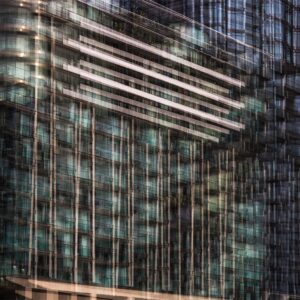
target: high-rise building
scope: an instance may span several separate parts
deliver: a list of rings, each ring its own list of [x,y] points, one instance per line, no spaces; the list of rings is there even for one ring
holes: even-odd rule
[[[256,1],[265,6],[258,6],[250,1],[200,1],[98,0],[4,1],[0,2],[0,192],[0,299],[56,299],[136,299],[186,299],[275,299],[275,294],[298,294],[297,215],[298,208],[297,169],[297,104],[296,83],[297,51],[288,43],[289,39],[297,40],[295,26],[280,19],[283,25],[292,29],[292,37],[287,33],[282,52],[291,56],[277,57],[277,38],[267,40],[256,22],[270,22],[270,28],[277,26],[277,17],[261,18],[261,7],[269,8],[264,1]],[[297,21],[297,8],[287,4],[289,14]],[[245,21],[242,30],[233,26]]]
[[[298,253],[299,245],[299,200],[297,175],[299,171],[299,132],[298,128],[299,112],[299,26],[299,1],[270,1],[266,0],[228,1],[181,1],[163,0],[158,2],[191,18],[250,45],[254,46],[271,55],[273,63],[272,74],[266,85],[272,96],[266,104],[267,127],[268,135],[267,143],[270,166],[273,170],[273,177],[270,183],[266,214],[266,236],[267,256],[265,262],[265,273],[264,288],[273,298],[272,294],[285,295],[300,295],[299,274],[299,257]]]

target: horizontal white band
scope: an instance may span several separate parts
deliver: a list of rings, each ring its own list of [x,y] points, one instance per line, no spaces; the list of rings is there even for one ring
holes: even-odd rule
[[[119,49],[100,42],[86,37],[84,36],[80,36],[79,40],[87,44],[94,46],[103,50],[111,53],[139,63],[144,66],[149,66],[149,69],[158,70],[164,73],[164,74],[168,73],[175,76],[192,82],[196,85],[201,85],[206,87],[218,93],[224,93],[229,94],[229,89],[208,81],[201,79],[202,78],[192,76],[186,73],[182,72],[178,70],[155,62],[144,57],[133,54]]]
[[[87,29],[101,34],[133,46],[147,51],[164,58],[186,66],[193,69],[206,74],[233,85],[240,87],[245,86],[245,83],[240,80],[232,78],[228,76],[199,65],[188,61],[182,58],[160,49],[147,44],[125,35],[100,24],[92,21],[86,18],[80,16],[76,16],[77,21],[79,21],[81,26]]]
[[[188,96],[181,93],[170,90],[166,88],[162,88],[161,86],[149,83],[149,82],[138,79],[134,77],[129,76],[122,73],[117,72],[107,68],[97,65],[81,60],[80,61],[80,65],[84,67],[116,77],[120,78],[120,79],[129,81],[144,87],[155,90],[155,91],[159,91],[167,95],[178,98],[179,99],[184,99],[184,101],[199,105],[203,107],[206,107],[216,111],[219,113],[229,114],[229,110],[207,102]]]
[[[64,39],[64,44],[74,48],[86,54],[93,56],[97,58],[120,66],[151,77],[165,82],[181,88],[207,98],[224,103],[225,104],[239,109],[243,107],[243,103],[237,102],[225,97],[220,96],[209,92],[205,90],[185,83],[180,81],[161,74],[134,64],[128,62],[124,60],[108,54],[99,50],[93,49],[88,47],[81,43],[74,40]]]
[[[244,125],[242,124],[209,114],[192,108],[187,106],[164,99],[148,93],[144,92],[114,81],[104,78],[70,65],[65,65],[62,67],[66,70],[79,75],[83,78],[108,86],[112,88],[121,90],[125,92],[133,94],[169,107],[198,117],[209,121],[217,123],[217,124],[231,129],[238,130],[244,128]]]
[[[111,93],[83,84],[80,84],[80,89],[98,95],[102,96],[125,103],[151,111],[159,114],[168,116],[168,117],[187,122],[193,125],[200,126],[217,132],[221,132],[227,134],[230,132],[229,130],[224,128],[220,127],[188,117],[181,114],[177,114],[169,111],[168,110],[164,110],[155,106],[149,105],[145,103],[137,101],[124,97]]]
[[[147,121],[156,124],[172,129],[183,132],[187,134],[192,135],[198,138],[210,140],[215,142],[219,142],[219,139],[213,136],[208,135],[194,130],[168,122],[151,116],[144,114],[113,104],[81,94],[67,89],[63,89],[63,93],[66,95],[79,100],[95,104],[99,106],[125,114]]]

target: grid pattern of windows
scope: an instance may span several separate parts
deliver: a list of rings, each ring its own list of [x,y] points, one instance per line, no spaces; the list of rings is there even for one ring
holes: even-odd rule
[[[269,199],[265,198],[266,208],[266,233],[267,256],[265,264],[265,270],[264,289],[271,293],[289,295],[300,295],[299,276],[299,257],[298,253],[299,245],[299,210],[298,197],[295,193],[298,181],[294,175],[299,172],[299,131],[297,130],[299,115],[298,103],[299,99],[299,38],[298,34],[299,28],[299,1],[278,0],[274,1],[266,0],[237,1],[233,0],[227,1],[185,1],[167,0],[158,2],[227,34],[241,41],[258,48],[273,56],[273,67],[266,85],[270,97],[266,104],[266,113],[267,117],[266,130],[268,137],[265,141],[267,150],[270,154],[267,161],[274,175],[270,185]],[[188,10],[174,4],[184,2],[193,7]],[[222,13],[221,23],[215,22]],[[277,297],[271,294],[270,299]],[[266,160],[263,155],[260,160]],[[288,173],[294,174],[289,178]]]
[[[218,32],[148,1],[78,1],[28,1],[24,3],[0,1],[0,20],[6,27],[0,34],[0,75],[4,82],[0,87],[0,178],[1,182],[0,241],[0,274],[43,278],[75,283],[96,284],[107,287],[129,287],[138,290],[221,298],[259,299],[264,278],[264,260],[268,253],[264,242],[266,206],[275,192],[271,183],[277,175],[286,178],[295,185],[296,176],[292,161],[285,162],[278,175],[274,173],[274,162],[267,157],[274,153],[266,142],[271,135],[267,134],[266,108],[270,95],[267,83],[272,75],[272,59],[262,51],[222,33],[233,24],[244,26],[248,16],[242,15],[244,2],[236,1],[226,26],[223,21],[223,2],[218,2],[214,10],[212,0],[207,9],[213,16],[211,26],[217,26]],[[283,186],[279,195],[289,194],[292,200],[298,195],[296,189],[288,190]],[[187,0],[185,10],[199,9]]]

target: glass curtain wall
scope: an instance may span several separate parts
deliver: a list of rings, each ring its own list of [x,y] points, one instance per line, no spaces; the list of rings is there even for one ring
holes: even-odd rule
[[[6,2],[0,1],[1,42],[0,74],[1,78],[0,149],[1,210],[0,215],[0,274],[57,280],[73,283],[96,284],[107,287],[127,287],[139,290],[224,298],[257,299],[261,296],[264,260],[267,250],[264,242],[266,198],[272,194],[271,179],[273,175],[272,163],[261,159],[268,156],[265,143],[267,126],[265,112],[270,94],[266,84],[272,66],[270,58],[261,51],[147,1],[79,1]],[[293,168],[282,171],[293,175]],[[264,60],[264,68],[259,64],[260,58]]]
[[[299,221],[298,187],[299,175],[299,132],[296,128],[298,123],[299,73],[298,45],[299,41],[299,1],[238,1],[232,0],[224,2],[216,1],[155,1],[182,13],[195,20],[227,34],[243,42],[258,48],[272,56],[272,70],[270,78],[265,87],[270,96],[267,106],[266,114],[267,120],[266,128],[267,136],[265,147],[266,154],[261,153],[260,160],[264,162],[261,172],[267,172],[269,179],[266,187],[267,195],[264,200],[267,206],[266,215],[267,221],[265,225],[267,252],[265,271],[264,289],[269,293],[280,294],[300,294],[299,279],[299,260],[298,249],[299,231],[298,227]],[[175,4],[185,2],[185,7]],[[216,20],[222,16],[220,25]],[[187,3],[193,8],[187,9]],[[263,56],[261,62],[262,66],[264,62]],[[264,74],[263,68],[260,73]],[[275,296],[270,295],[270,299]]]

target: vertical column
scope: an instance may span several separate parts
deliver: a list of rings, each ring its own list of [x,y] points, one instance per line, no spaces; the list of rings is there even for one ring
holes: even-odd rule
[[[222,194],[222,174],[221,161],[221,157],[222,153],[218,153],[218,199],[219,219],[219,250],[219,254],[220,274],[220,288],[222,296],[223,299],[224,297],[224,291],[223,270],[223,266],[224,262],[222,258],[223,240],[222,222],[223,216]]]
[[[92,150],[91,148],[92,160],[92,171],[91,169],[92,177],[92,207],[91,216],[92,224],[92,231],[91,229],[92,235],[92,282],[96,282],[96,262],[95,241],[95,184],[96,180],[95,175],[95,124],[96,120],[95,107],[93,107],[92,110],[92,114],[91,135],[91,142]]]
[[[177,202],[178,206],[177,210],[178,214],[178,293],[181,294],[181,286],[182,288],[181,281],[181,183],[180,185],[181,180],[180,171],[181,171],[180,166],[180,154],[178,151],[177,156],[177,194],[178,200]]]
[[[158,269],[158,265],[159,245],[159,232],[161,222],[160,213],[160,191],[161,181],[160,183],[161,177],[161,129],[159,129],[158,132],[158,141],[157,162],[156,168],[157,176],[156,197],[156,216],[155,237],[155,260],[154,267],[155,271],[154,276],[154,291],[157,291],[157,285]]]
[[[116,269],[115,250],[116,252],[115,245],[115,239],[116,241],[115,232],[115,184],[114,180],[115,174],[115,163],[114,150],[115,152],[114,145],[115,141],[114,134],[112,134],[111,141],[112,145],[111,146],[111,153],[112,173],[112,248],[113,246],[112,253],[112,287],[115,288],[116,286]]]
[[[232,217],[232,243],[232,252],[233,272],[233,279],[232,277],[233,283],[233,298],[235,298],[235,294],[236,286],[235,282],[236,280],[236,259],[235,250],[236,246],[235,239],[235,227],[236,207],[236,202],[235,204],[236,199],[235,195],[236,191],[235,172],[236,167],[235,158],[235,150],[233,147],[232,152],[232,212],[233,210]]]
[[[55,69],[55,33],[54,20],[55,19],[51,18],[51,77],[51,82],[50,115],[50,181],[49,179],[50,187],[50,194],[49,217],[49,241],[48,239],[49,247],[49,277],[52,278],[52,277],[56,278],[56,264],[57,260],[56,255],[56,232],[55,228],[56,220],[55,215],[56,217],[56,92]],[[54,266],[54,273],[53,270],[53,264]]]
[[[75,127],[75,155],[76,167],[75,188],[75,226],[74,231],[75,229],[74,246],[74,282],[77,283],[78,281],[78,238],[79,216],[79,204],[80,184],[81,162],[80,148],[81,142],[81,133],[82,111],[82,103],[80,103],[79,110],[79,119]]]
[[[52,158],[53,160],[52,164],[53,182],[53,195],[52,193],[53,207],[52,211],[53,213],[53,244],[54,264],[54,268],[53,272],[54,278],[57,278],[57,232],[56,228],[57,208],[56,201],[57,203],[56,190],[57,180],[56,159],[57,148],[56,127],[56,93],[57,92],[53,91],[53,109],[52,113],[53,113],[52,117],[53,121],[53,135],[52,139],[53,145],[53,154]]]
[[[224,232],[223,237],[224,235],[223,252],[223,294],[225,298],[226,290],[226,278],[227,280],[226,271],[227,249],[227,232],[228,228],[227,224],[228,220],[228,190],[229,170],[229,153],[226,149],[225,156],[225,188],[224,207]]]
[[[171,289],[171,143],[170,130],[168,130],[168,146],[167,150],[168,160],[168,180],[167,184],[168,184],[167,190],[168,196],[167,195],[168,200],[167,207],[168,212],[167,213],[167,235],[168,242],[167,246],[168,250],[167,249],[168,253],[167,257],[168,261],[167,265],[168,269],[167,283],[168,291],[172,290]]]
[[[159,218],[160,226],[159,224],[160,232],[159,230],[160,238],[160,242],[159,240],[160,246],[160,280],[161,284],[160,288],[164,290],[166,289],[165,272],[165,251],[166,239],[164,227],[165,223],[164,222],[164,210],[165,208],[163,188],[164,188],[164,180],[163,160],[164,153],[163,152],[164,147],[163,144],[162,136],[160,133],[160,149],[159,147],[160,155],[159,173],[160,175],[160,185],[159,210]]]
[[[35,279],[37,276],[37,267],[38,263],[37,246],[37,233],[38,229],[37,220],[37,177],[38,173],[37,162],[38,141],[37,137],[38,117],[38,108],[39,86],[39,81],[38,77],[39,71],[39,49],[40,43],[39,38],[40,20],[41,16],[38,13],[37,20],[37,37],[35,40],[35,83],[34,96],[33,129],[33,142],[32,165],[32,169],[31,188],[32,192],[31,199],[30,222],[29,233],[29,246],[28,269],[28,275],[34,275]],[[33,259],[34,274],[32,274],[32,264],[33,248],[34,250],[34,261]]]
[[[120,239],[120,235],[121,225],[120,227],[121,220],[120,216],[121,212],[121,204],[122,198],[121,200],[122,195],[121,190],[122,192],[122,177],[123,157],[123,142],[124,144],[123,137],[124,125],[123,116],[121,116],[120,137],[121,135],[120,146],[120,150],[119,154],[120,159],[119,164],[119,172],[118,177],[119,175],[118,184],[118,191],[117,220],[117,224],[116,231],[117,229],[116,249],[116,288],[119,284],[118,282],[119,274],[119,259]]]
[[[132,206],[132,197],[131,192],[132,194],[131,181],[131,170],[132,166],[131,162],[132,142],[131,138],[130,137],[131,129],[132,128],[128,127],[127,134],[127,150],[128,148],[127,155],[127,212],[128,234],[128,284],[129,286],[133,286],[133,281],[132,262],[133,264],[132,257],[132,241],[133,237],[132,228],[132,217],[133,213]]]
[[[195,140],[190,146],[190,172],[191,194],[191,222],[190,243],[190,262],[189,283],[189,293],[193,295],[194,289],[194,238],[195,232],[194,227],[195,201],[195,159],[196,145]]]
[[[135,208],[134,210],[135,202],[135,171],[134,167],[135,163],[134,164],[135,158],[135,123],[134,119],[132,119],[131,128],[131,154],[130,152],[131,158],[131,211],[131,240],[130,238],[131,246],[131,273],[132,287],[134,284],[134,275],[135,263],[134,256],[135,252],[134,250],[135,242],[134,237],[135,227],[134,229],[135,223]]]
[[[211,238],[210,229],[211,225],[210,214],[210,163],[208,160],[206,164],[207,178],[207,183],[206,181],[207,187],[207,233],[207,257],[208,267],[207,271],[208,289],[208,295],[210,298],[211,292]]]
[[[147,142],[146,147],[146,247],[147,263],[146,267],[147,283],[147,291],[149,291],[150,287],[150,249],[149,245],[150,239],[149,241],[149,236],[151,232],[149,226],[149,164],[148,166],[149,158],[149,146]]]
[[[204,198],[204,143],[205,142],[201,141],[201,289],[203,294],[205,291],[205,273],[206,275],[205,268],[205,262],[204,264],[205,254],[206,248],[204,244],[205,238],[205,225],[204,220],[205,212],[204,207],[205,203]]]
[[[37,135],[38,119],[38,108],[39,86],[38,76],[39,72],[39,39],[36,39],[35,42],[36,62],[35,60],[35,80],[36,78],[35,87],[35,97],[34,120],[34,130],[33,135],[34,135],[33,139],[34,143],[33,148],[33,170],[34,174],[33,179],[34,191],[33,189],[34,212],[34,277],[37,278],[38,256],[38,216],[37,201],[38,203],[37,196],[37,188],[38,168],[37,163],[38,141]],[[40,13],[38,16],[38,34],[39,36],[40,20]]]
[[[292,211],[294,212],[298,212],[297,203],[299,201],[297,201],[295,185],[296,184],[295,179],[295,160],[296,159],[292,158],[291,168],[290,172],[291,192],[290,192],[292,199]],[[293,252],[292,250],[293,256],[292,260],[295,262],[297,259],[297,254],[295,250],[296,248],[297,250],[297,240],[298,242],[297,234],[298,230],[296,230],[295,222],[295,218],[293,215],[293,219],[291,220],[292,224],[290,225],[294,227],[291,234],[292,234],[291,238],[292,246]],[[294,278],[295,282],[297,281],[296,276],[297,276],[295,270],[294,273]]]

